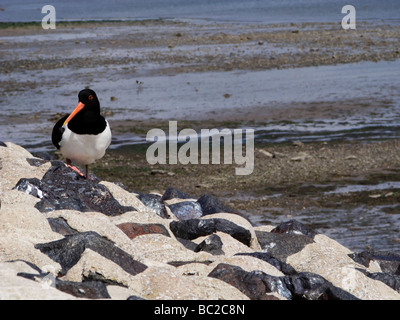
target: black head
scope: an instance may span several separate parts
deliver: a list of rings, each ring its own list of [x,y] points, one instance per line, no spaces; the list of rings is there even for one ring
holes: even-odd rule
[[[85,110],[94,108],[100,110],[100,104],[96,94],[93,90],[89,89],[83,89],[85,90],[81,90],[78,95],[79,102],[82,102],[85,106]]]
[[[63,124],[64,126],[68,124],[68,127],[74,132],[80,134],[96,134],[103,131],[106,126],[106,122],[104,118],[100,113],[100,104],[95,92],[89,89],[85,89],[80,91],[78,95],[79,101],[77,106],[71,114],[66,119]]]

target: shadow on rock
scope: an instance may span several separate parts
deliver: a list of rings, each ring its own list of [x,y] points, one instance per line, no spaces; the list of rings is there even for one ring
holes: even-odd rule
[[[116,216],[129,211],[136,211],[136,208],[121,206],[106,187],[93,180],[87,180],[76,173],[60,161],[52,161],[52,166],[46,173],[41,180],[36,178],[30,179],[21,178],[15,187],[16,189],[32,195],[42,200],[34,206],[41,212],[47,212],[56,210],[67,209],[84,212],[93,211],[97,211],[109,216]]]

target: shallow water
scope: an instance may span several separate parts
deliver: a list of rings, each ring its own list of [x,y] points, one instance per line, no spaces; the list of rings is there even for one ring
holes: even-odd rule
[[[0,81],[16,81],[20,78],[42,80],[43,86],[18,92],[18,99],[13,95],[3,96],[0,102],[0,134],[1,140],[20,144],[32,151],[44,151],[52,149],[49,137],[53,123],[48,120],[53,114],[61,112],[71,112],[77,103],[76,88],[84,87],[87,81],[83,75],[92,74],[92,87],[97,91],[103,108],[114,113],[108,120],[145,120],[154,119],[162,121],[188,119],[198,120],[217,119],[219,114],[231,114],[237,119],[246,118],[248,112],[258,108],[264,121],[254,127],[257,141],[276,143],[296,140],[313,141],[398,138],[400,134],[400,98],[398,70],[400,70],[400,60],[390,62],[366,62],[342,65],[300,68],[279,70],[187,73],[172,75],[149,75],[149,66],[141,66],[142,70],[137,70],[138,77],[132,79],[118,76],[112,72],[102,75],[100,66],[95,73],[90,69],[73,70],[66,68],[51,70],[44,70],[40,73],[27,71],[0,75]],[[333,110],[333,118],[325,119],[307,118],[297,115],[297,119],[290,120],[270,121],[268,113],[284,108],[290,112],[291,104],[314,104],[314,108],[318,108],[318,103],[338,105],[342,99],[351,100],[357,110],[362,111],[363,107],[357,106],[357,100],[362,105],[367,100],[376,103],[376,108],[371,111],[349,115],[351,108],[342,114]],[[145,142],[145,135],[131,134],[114,137],[112,146],[116,147],[125,144]],[[143,81],[144,85],[138,86],[135,79]],[[111,101],[111,97],[117,97],[116,101]],[[226,99],[225,94],[232,95]]]
[[[58,20],[108,20],[112,19],[123,20],[154,19],[162,18],[213,21],[233,21],[244,22],[277,23],[328,21],[336,21],[340,22],[344,15],[341,12],[341,8],[350,2],[341,0],[257,0],[177,0],[121,0],[114,2],[103,0],[97,0],[95,7],[91,1],[64,0],[52,0],[51,3],[56,9]],[[399,4],[397,0],[383,0],[379,1],[367,0],[352,0],[350,4],[356,8],[357,19],[365,21],[378,20],[399,21]],[[44,15],[40,12],[44,4],[43,1],[33,0],[2,0],[0,7],[6,10],[0,12],[0,21],[41,21]]]

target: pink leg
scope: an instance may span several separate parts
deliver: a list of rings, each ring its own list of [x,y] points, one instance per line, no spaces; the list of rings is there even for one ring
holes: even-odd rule
[[[79,169],[74,166],[72,166],[72,161],[70,159],[66,159],[66,163],[68,167],[77,172],[79,175],[84,176],[83,173],[81,173]]]

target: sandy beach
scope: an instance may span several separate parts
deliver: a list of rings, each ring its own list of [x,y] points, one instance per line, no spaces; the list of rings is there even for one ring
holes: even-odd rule
[[[396,120],[400,115],[398,102],[399,92],[389,73],[400,57],[400,27],[396,25],[359,23],[356,31],[342,30],[339,23],[299,23],[270,25],[219,23],[196,23],[162,20],[133,22],[94,22],[60,23],[55,30],[44,30],[35,24],[3,25],[0,29],[0,105],[5,112],[0,117],[2,140],[19,143],[33,151],[53,151],[49,138],[54,121],[74,107],[77,93],[83,87],[93,87],[101,98],[103,111],[109,120],[114,134],[113,145],[105,157],[91,168],[101,179],[122,182],[130,191],[162,193],[171,186],[198,196],[207,192],[217,195],[229,205],[249,217],[253,223],[265,222],[276,223],[292,217],[325,231],[329,227],[330,236],[353,249],[373,248],[386,250],[399,248],[399,174],[400,152]],[[151,128],[166,128],[169,120],[179,120],[179,128],[258,128],[271,128],[274,124],[281,129],[287,126],[314,128],[321,124],[317,140],[310,136],[306,143],[293,143],[303,138],[297,134],[275,143],[268,129],[263,139],[256,139],[255,168],[252,175],[241,177],[235,176],[233,167],[228,165],[149,165],[145,159],[146,144],[131,144],[142,140]],[[369,82],[362,76],[353,83],[340,83],[341,74],[314,80],[315,70],[326,73],[348,69],[353,77],[365,67],[376,80]],[[285,81],[293,75],[297,77],[290,87],[284,87]],[[341,138],[332,138],[333,134],[343,130]],[[346,87],[355,88],[353,96],[350,89],[342,94]],[[271,88],[271,92],[265,91],[265,82]],[[14,107],[17,103],[25,106],[18,109]],[[300,88],[306,82],[307,89]]]

